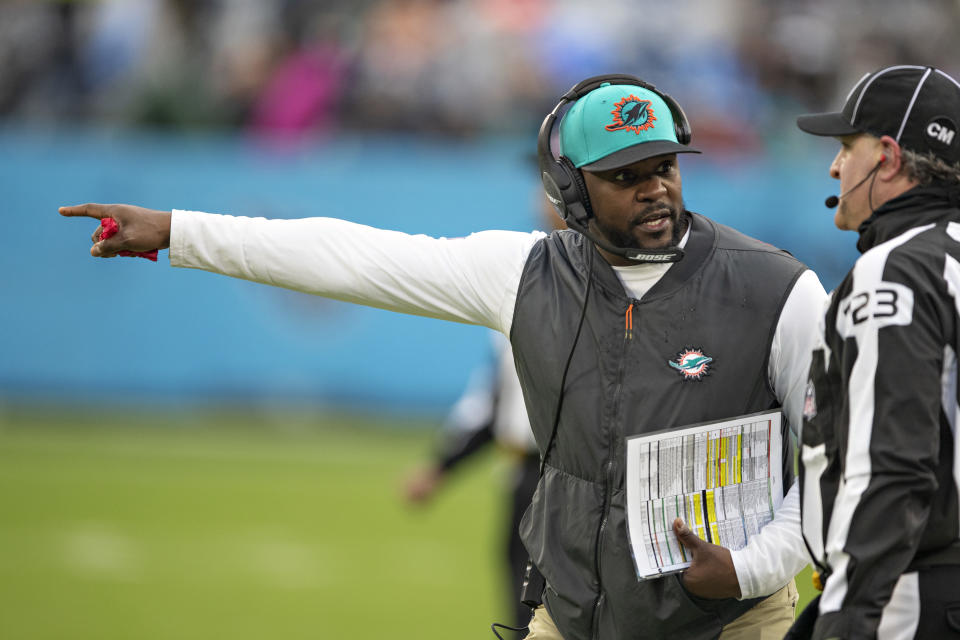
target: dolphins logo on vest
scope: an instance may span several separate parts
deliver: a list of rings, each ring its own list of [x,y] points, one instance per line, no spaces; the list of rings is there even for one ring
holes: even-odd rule
[[[651,102],[631,94],[625,97],[615,104],[615,108],[610,112],[613,116],[613,123],[604,127],[608,131],[615,131],[625,129],[634,131],[638,136],[640,132],[654,127],[654,123],[657,119],[651,106]]]
[[[668,361],[669,365],[681,374],[683,380],[702,380],[703,377],[709,375],[712,367],[710,365],[714,359],[704,354],[701,348],[688,347],[678,353],[675,360]]]

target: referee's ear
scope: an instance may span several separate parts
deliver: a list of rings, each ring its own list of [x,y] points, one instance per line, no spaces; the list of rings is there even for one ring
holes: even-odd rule
[[[900,174],[903,167],[903,160],[902,149],[897,141],[889,135],[885,135],[880,138],[880,147],[877,162],[879,166],[878,173],[878,179],[888,181]]]

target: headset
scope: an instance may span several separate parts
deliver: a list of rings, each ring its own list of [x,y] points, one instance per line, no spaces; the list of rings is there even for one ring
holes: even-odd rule
[[[559,112],[564,106],[581,98],[605,83],[635,85],[655,93],[666,103],[672,114],[677,141],[683,145],[688,145],[692,138],[692,130],[684,111],[672,97],[658,90],[654,85],[634,76],[626,74],[609,74],[591,77],[578,83],[563,95],[558,103],[546,117],[540,127],[537,143],[538,162],[546,195],[568,226],[581,233],[606,250],[639,262],[666,262],[678,260],[683,254],[672,257],[678,250],[656,251],[643,251],[612,246],[598,237],[588,229],[594,215],[582,172],[565,156],[555,157],[550,147],[551,137]]]

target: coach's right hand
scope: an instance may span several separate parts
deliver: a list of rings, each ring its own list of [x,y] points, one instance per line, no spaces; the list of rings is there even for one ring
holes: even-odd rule
[[[68,217],[88,217],[100,220],[104,218],[112,218],[118,223],[118,230],[114,236],[101,240],[102,225],[97,228],[92,236],[93,245],[90,252],[93,257],[113,258],[121,251],[143,252],[168,248],[170,241],[171,212],[159,211],[130,205],[118,204],[107,205],[99,204],[84,204],[82,205],[59,207],[59,214]]]
[[[676,518],[672,527],[678,540],[691,554],[691,564],[681,575],[683,586],[692,594],[705,598],[741,598],[741,591],[735,567],[730,552],[727,548],[701,540],[686,524],[681,518]]]

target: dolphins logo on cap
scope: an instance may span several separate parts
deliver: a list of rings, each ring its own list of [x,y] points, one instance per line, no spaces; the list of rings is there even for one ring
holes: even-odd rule
[[[654,127],[654,123],[657,119],[651,106],[651,101],[642,99],[632,94],[625,97],[615,104],[615,108],[610,112],[613,116],[613,123],[604,127],[608,131],[615,131],[624,129],[633,131],[639,135],[640,132]]]

